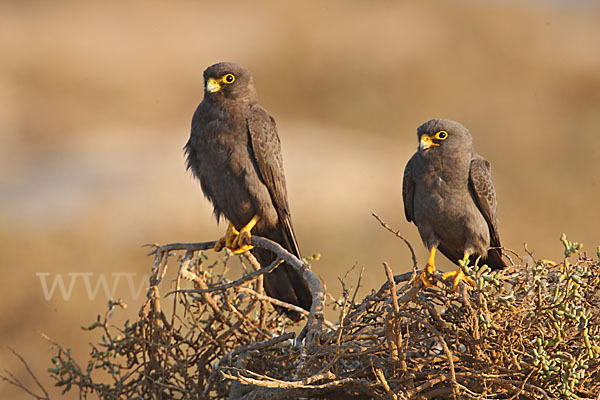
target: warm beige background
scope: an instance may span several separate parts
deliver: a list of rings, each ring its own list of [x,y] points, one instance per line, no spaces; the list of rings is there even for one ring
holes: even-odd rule
[[[322,260],[313,265],[335,295],[340,295],[339,278],[355,263],[366,266],[363,293],[383,283],[382,261],[388,261],[397,274],[411,267],[410,255],[403,244],[378,226],[370,214],[374,210],[412,241],[422,263],[426,256],[415,227],[405,221],[401,198],[402,171],[416,144],[415,128],[432,116],[457,119],[471,130],[477,150],[491,161],[499,200],[502,243],[522,254],[524,241],[542,258],[561,258],[560,233],[582,242],[591,256],[599,243],[600,69],[600,9],[595,2],[557,1],[550,2],[444,1],[397,2],[384,1],[186,2],[48,2],[15,0],[0,2],[0,163],[1,363],[27,382],[31,382],[5,346],[11,346],[24,355],[47,384],[45,377],[51,351],[38,334],[42,331],[71,348],[78,360],[86,360],[87,344],[99,336],[78,330],[105,309],[106,297],[102,291],[91,301],[80,277],[68,302],[57,293],[46,302],[37,273],[61,274],[68,281],[68,272],[93,272],[92,285],[104,272],[112,285],[113,273],[135,273],[136,286],[152,264],[139,245],[150,242],[215,240],[225,229],[217,226],[196,182],[185,172],[182,148],[188,138],[191,115],[202,98],[202,70],[220,60],[238,61],[254,72],[261,102],[278,120],[295,227],[303,253],[322,252]],[[123,297],[130,307],[115,319],[134,318],[138,307],[123,278],[115,297]],[[24,398],[1,382],[0,398]],[[440,257],[440,268],[448,269],[451,263]]]

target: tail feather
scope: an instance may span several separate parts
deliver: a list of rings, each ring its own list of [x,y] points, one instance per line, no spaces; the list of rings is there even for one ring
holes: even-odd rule
[[[497,248],[493,248],[488,250],[487,256],[481,258],[478,264],[481,265],[487,264],[492,270],[498,270],[507,267],[507,265],[502,257],[502,253],[501,249]],[[458,251],[454,249],[448,247],[440,243],[439,249],[445,256],[455,264],[459,266],[458,261],[462,259],[463,255]],[[477,257],[470,256],[469,261],[469,265],[473,266],[477,260]]]
[[[493,270],[497,270],[502,269],[508,266],[502,257],[502,250],[498,248],[488,249],[487,257],[482,261],[486,264]]]
[[[266,292],[269,296],[300,307],[308,311],[311,307],[312,303],[312,296],[308,285],[300,273],[290,265],[286,263],[283,263],[270,273],[264,275],[264,287]],[[284,232],[254,233],[272,240],[282,245],[284,248],[300,259],[300,254],[295,239],[291,240],[284,230]],[[265,249],[255,248],[251,251],[263,268],[271,264],[275,259],[275,255]],[[296,320],[301,317],[298,313],[285,309],[278,309],[284,312],[292,319]]]

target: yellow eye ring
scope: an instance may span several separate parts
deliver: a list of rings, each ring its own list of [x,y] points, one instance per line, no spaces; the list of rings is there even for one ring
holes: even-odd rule
[[[446,139],[448,137],[448,133],[446,131],[442,130],[442,131],[437,132],[435,136],[437,139],[442,140]]]
[[[235,80],[235,76],[233,74],[229,73],[225,75],[224,75],[222,79],[224,83],[230,84],[234,82]]]

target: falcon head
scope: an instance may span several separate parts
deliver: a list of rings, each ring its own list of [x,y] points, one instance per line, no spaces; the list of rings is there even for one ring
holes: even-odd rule
[[[421,125],[417,130],[419,142],[419,152],[423,153],[432,152],[445,152],[460,153],[472,150],[472,139],[468,130],[463,126],[457,122],[451,120],[441,119],[433,119]]]
[[[231,62],[221,62],[208,67],[204,72],[205,90],[205,97],[222,97],[237,100],[244,100],[253,103],[257,102],[257,96],[252,76],[250,72],[242,66]]]

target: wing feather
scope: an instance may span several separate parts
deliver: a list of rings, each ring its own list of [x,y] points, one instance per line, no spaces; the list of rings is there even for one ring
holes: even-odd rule
[[[404,207],[406,217],[409,222],[414,221],[414,181],[412,175],[412,166],[413,158],[411,158],[407,164],[404,171],[402,191]]]
[[[469,180],[469,187],[476,204],[486,220],[489,229],[490,237],[490,247],[500,247],[500,240],[498,230],[497,203],[495,189],[492,180],[490,163],[479,155],[476,155],[471,162]],[[506,265],[502,259],[500,249],[489,249],[487,257],[488,264],[492,269],[502,268]]]
[[[283,167],[283,161],[281,151],[281,147],[275,121],[268,113],[265,109],[258,105],[254,105],[251,109],[247,120],[252,149],[257,166],[262,179],[270,194],[273,204],[277,211],[279,219],[291,252],[300,257],[299,248],[294,233],[291,221],[291,216],[287,200],[287,190]]]

